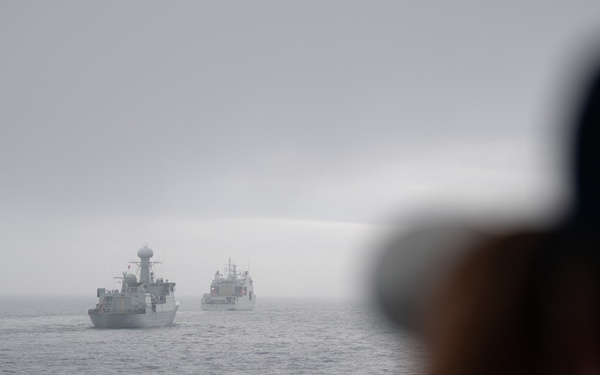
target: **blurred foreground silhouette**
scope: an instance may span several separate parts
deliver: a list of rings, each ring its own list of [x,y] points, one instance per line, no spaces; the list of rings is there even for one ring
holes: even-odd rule
[[[426,372],[436,375],[505,374],[600,374],[600,112],[600,64],[592,68],[583,88],[572,126],[573,135],[571,184],[574,196],[572,209],[550,229],[514,228],[505,233],[487,234],[457,224],[423,228],[390,240],[379,264],[376,281],[377,292],[384,310],[402,328],[417,334],[422,338],[431,360]]]

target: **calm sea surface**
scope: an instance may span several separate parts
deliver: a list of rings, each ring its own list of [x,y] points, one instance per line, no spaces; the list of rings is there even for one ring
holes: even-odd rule
[[[269,299],[258,299],[254,310],[247,312],[206,312],[200,309],[199,297],[178,298],[181,304],[173,326],[158,328],[114,330],[93,328],[86,311],[96,303],[95,298],[39,297],[23,297],[3,296],[0,303],[0,374],[148,374],[152,373],[197,374],[415,374],[414,356],[417,351],[415,344],[407,338],[401,336],[376,314],[375,309],[364,303],[344,301]]]

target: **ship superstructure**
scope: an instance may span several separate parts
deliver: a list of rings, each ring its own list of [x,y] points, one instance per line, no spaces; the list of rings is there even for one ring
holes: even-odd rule
[[[201,308],[205,310],[251,310],[255,306],[256,298],[254,291],[253,281],[248,272],[250,271],[238,272],[236,265],[232,263],[231,258],[229,258],[228,263],[225,268],[225,272],[222,274],[217,271],[213,280],[210,285],[210,293],[205,293],[201,301]]]
[[[94,326],[98,328],[132,328],[162,326],[172,324],[174,320],[179,304],[176,300],[174,295],[176,283],[160,278],[156,278],[151,266],[161,262],[149,262],[154,253],[147,245],[137,251],[140,262],[130,262],[139,265],[139,282],[135,274],[124,271],[120,278],[122,285],[120,289],[110,290],[103,288],[97,288],[98,303],[95,308],[87,311]]]

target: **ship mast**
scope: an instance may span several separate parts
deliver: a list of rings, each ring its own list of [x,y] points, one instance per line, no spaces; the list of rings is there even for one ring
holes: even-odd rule
[[[231,280],[236,280],[237,278],[237,274],[236,265],[234,264],[232,264],[231,258],[228,258],[228,263],[226,269],[226,279]]]
[[[139,249],[137,253],[138,257],[141,259],[140,268],[140,283],[145,284],[151,284],[150,269],[150,259],[153,255],[153,251],[146,245]]]

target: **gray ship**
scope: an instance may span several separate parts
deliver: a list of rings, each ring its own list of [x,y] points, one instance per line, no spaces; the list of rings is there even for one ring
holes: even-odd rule
[[[210,293],[204,293],[201,303],[201,309],[209,311],[240,310],[252,310],[256,302],[256,295],[254,294],[253,279],[249,276],[249,271],[241,272],[237,272],[237,266],[231,262],[231,257],[225,269],[225,273],[221,274],[217,270],[215,277],[210,286]]]
[[[87,311],[94,326],[98,328],[132,328],[165,326],[173,323],[179,304],[174,297],[175,283],[160,278],[155,279],[151,266],[161,262],[149,262],[154,253],[149,247],[145,246],[136,252],[141,262],[131,262],[139,265],[139,282],[135,274],[123,272],[121,289],[109,290],[98,288],[97,293],[99,301],[95,308]]]

